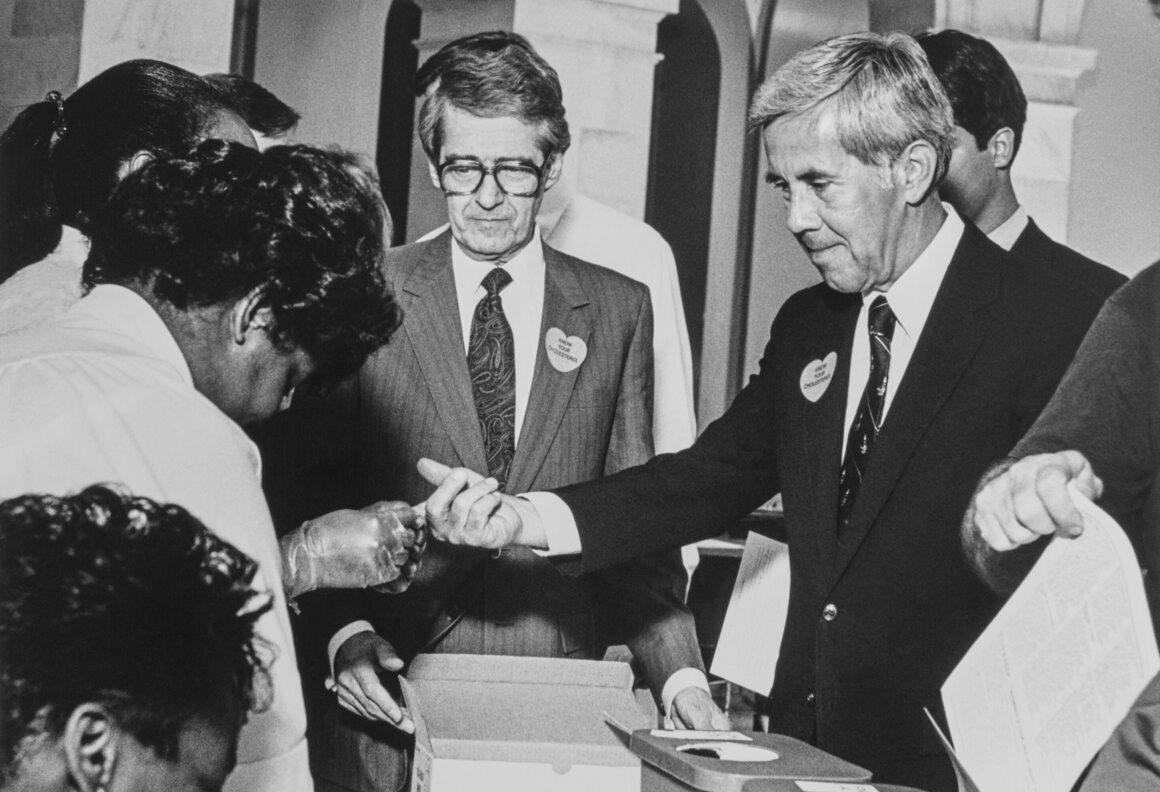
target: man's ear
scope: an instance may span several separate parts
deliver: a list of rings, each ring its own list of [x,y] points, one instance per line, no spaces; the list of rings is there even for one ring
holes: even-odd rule
[[[1010,127],[1001,127],[992,136],[988,142],[987,148],[994,167],[999,170],[1010,168],[1015,155],[1015,133]]]
[[[427,164],[428,164],[429,174],[432,184],[436,189],[442,191],[440,180],[436,163],[429,158]]]
[[[932,191],[937,170],[938,156],[935,147],[927,141],[919,139],[913,142],[905,149],[895,163],[896,178],[901,180],[905,198],[908,204],[916,205],[922,202]]]
[[[150,152],[146,150],[140,150],[122,163],[118,169],[118,179],[121,180],[143,167],[154,159],[154,155]]]
[[[237,301],[229,314],[230,330],[230,339],[236,344],[244,346],[251,337],[253,333],[260,332],[264,333],[274,327],[274,319],[271,311],[265,303],[264,293],[261,288],[256,288],[243,298]]]
[[[543,181],[543,193],[552,188],[560,178],[562,172],[563,154],[553,154],[549,162]]]
[[[119,743],[123,736],[103,706],[93,703],[84,703],[72,711],[64,730],[62,744],[69,773],[76,788],[84,792],[97,792],[110,788],[118,757]]]

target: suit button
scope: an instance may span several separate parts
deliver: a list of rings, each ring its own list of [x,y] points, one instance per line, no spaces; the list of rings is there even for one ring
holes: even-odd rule
[[[824,606],[822,613],[822,617],[825,621],[830,622],[834,621],[838,614],[838,609],[832,602]]]
[[[812,709],[816,707],[816,698],[815,694],[811,692],[806,697],[806,705]]]

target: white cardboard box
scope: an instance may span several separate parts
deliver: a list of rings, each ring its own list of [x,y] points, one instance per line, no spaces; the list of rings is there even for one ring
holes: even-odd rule
[[[640,762],[606,722],[606,713],[630,729],[655,726],[655,712],[647,713],[633,696],[631,668],[625,663],[521,657],[432,654],[415,658],[404,681],[404,696],[417,730],[411,792],[455,792],[459,790],[503,789],[507,792],[638,792],[641,778]]]

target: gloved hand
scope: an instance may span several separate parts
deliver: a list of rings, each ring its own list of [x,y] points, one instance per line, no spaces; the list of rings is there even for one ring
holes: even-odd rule
[[[388,593],[397,593],[406,589],[418,570],[426,541],[426,533],[423,517],[403,501],[383,501],[359,510],[340,510],[306,522],[280,540],[283,584],[288,599],[319,588],[372,588]]]

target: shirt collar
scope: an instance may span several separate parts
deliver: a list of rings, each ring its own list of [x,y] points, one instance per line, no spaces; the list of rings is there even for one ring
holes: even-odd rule
[[[513,284],[526,283],[533,278],[538,277],[542,279],[545,267],[540,231],[538,225],[534,227],[533,238],[510,260],[500,265],[511,275]],[[497,265],[491,262],[479,261],[468,256],[453,237],[451,246],[452,252],[452,263],[457,292],[461,295],[472,295],[479,289],[484,278]]]
[[[1010,251],[1028,224],[1029,218],[1024,208],[1020,205],[1011,216],[988,234],[988,238],[1005,250]]]
[[[70,309],[70,313],[83,314],[93,317],[116,332],[133,339],[136,344],[144,348],[149,355],[173,367],[189,387],[194,387],[192,376],[186,360],[178,344],[161,318],[149,303],[133,290],[117,285],[99,285]]]
[[[912,338],[917,339],[930,312],[936,294],[965,229],[964,223],[955,210],[945,203],[946,218],[936,235],[914,262],[889,289],[888,293],[875,291],[863,297],[864,304],[869,304],[878,295],[885,295],[899,325]]]

